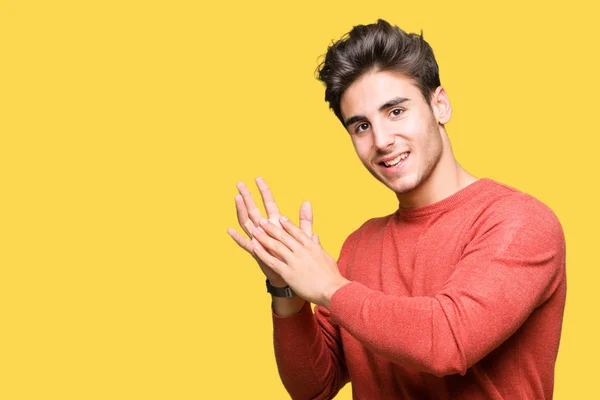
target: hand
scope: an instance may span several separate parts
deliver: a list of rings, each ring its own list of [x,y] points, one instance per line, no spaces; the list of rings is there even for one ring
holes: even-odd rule
[[[253,242],[256,242],[252,233],[255,228],[259,226],[259,221],[264,219],[263,215],[255,203],[250,192],[243,182],[239,182],[237,186],[239,193],[235,198],[237,215],[238,221],[241,227],[250,239],[231,228],[227,229],[230,235],[239,246],[245,250],[255,258],[264,274],[274,286],[283,287],[287,285],[284,279],[260,260],[253,251]],[[280,213],[269,188],[262,178],[257,178],[256,183],[259,189],[268,218],[272,223],[280,227],[279,221]],[[304,202],[300,209],[300,227],[307,237],[318,240],[317,236],[312,234],[313,217],[310,202]]]
[[[281,225],[273,223],[269,220],[264,219],[259,222],[260,226],[253,230],[254,239],[258,242],[253,244],[256,256],[267,266],[280,275],[299,296],[314,303],[328,307],[332,295],[341,287],[350,282],[340,274],[336,261],[319,244],[307,237],[304,232],[285,217],[280,217]]]

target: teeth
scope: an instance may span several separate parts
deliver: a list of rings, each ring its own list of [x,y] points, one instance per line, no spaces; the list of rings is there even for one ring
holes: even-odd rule
[[[407,157],[409,153],[408,152],[400,155],[394,159],[383,163],[388,167],[394,166],[396,165],[401,161],[407,158]]]

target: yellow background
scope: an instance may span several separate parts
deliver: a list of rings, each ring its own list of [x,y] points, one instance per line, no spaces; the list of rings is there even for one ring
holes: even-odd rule
[[[599,328],[598,197],[598,77],[598,13],[589,2],[506,1],[497,3],[369,1],[246,2],[148,1],[0,1],[0,399],[173,399],[288,398],[278,378],[271,345],[270,297],[265,293],[264,278],[254,263],[225,233],[235,223],[235,182],[261,176],[270,184],[282,211],[294,218],[303,199],[314,202],[316,229],[329,252],[336,256],[345,237],[368,218],[393,212],[397,205],[394,195],[370,176],[356,158],[348,137],[323,100],[323,86],[313,78],[319,55],[354,25],[384,18],[410,32],[421,31],[434,49],[455,112],[448,128],[457,158],[470,173],[495,179],[536,196],[555,210],[566,232],[568,259],[568,300],[556,373],[555,399],[598,399]],[[348,385],[337,398],[351,399]]]

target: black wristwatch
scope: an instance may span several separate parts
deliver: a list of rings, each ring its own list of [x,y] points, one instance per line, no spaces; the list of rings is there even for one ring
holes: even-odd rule
[[[268,279],[266,279],[267,292],[276,297],[293,298],[291,297],[297,296],[296,295],[290,287],[289,285],[284,287],[276,287],[271,285]]]

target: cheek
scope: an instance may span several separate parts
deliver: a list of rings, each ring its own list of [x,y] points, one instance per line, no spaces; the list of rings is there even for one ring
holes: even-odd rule
[[[412,118],[408,118],[403,121],[402,127],[404,131],[413,135],[423,128],[423,122],[422,120],[419,116],[415,115],[411,115]]]
[[[407,126],[407,132],[409,132],[416,146],[424,150],[430,149],[436,147],[439,136],[436,121],[431,119],[431,115],[422,115],[420,118],[410,122],[409,126]]]
[[[355,151],[360,158],[362,159],[368,156],[370,147],[365,138],[357,138],[353,137],[352,141]]]
[[[428,115],[414,114],[410,116],[413,118],[408,118],[404,121],[404,125],[403,127],[406,133],[410,135],[416,139],[421,139],[431,128],[431,120]]]

